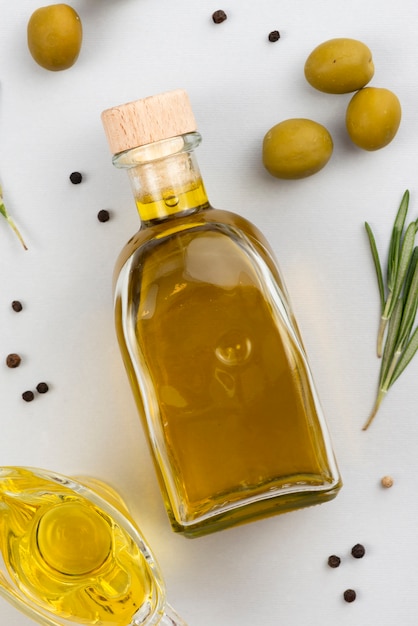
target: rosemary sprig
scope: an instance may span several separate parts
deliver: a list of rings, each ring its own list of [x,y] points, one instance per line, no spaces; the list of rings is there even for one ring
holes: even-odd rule
[[[377,353],[382,359],[380,370],[379,385],[376,401],[371,414],[363,428],[364,431],[369,427],[389,389],[401,374],[414,356],[418,349],[418,326],[413,330],[418,308],[418,248],[415,244],[415,239],[418,228],[418,220],[411,222],[405,229],[405,224],[409,203],[409,192],[405,191],[393,226],[389,248],[387,266],[387,284],[385,289],[381,264],[374,236],[370,226],[366,223],[366,231],[368,236],[377,277],[381,304],[381,319],[378,332]]]
[[[27,247],[24,241],[22,236],[13,220],[6,209],[3,198],[3,193],[0,185],[0,213],[6,220],[18,238],[22,245],[25,250],[27,250]]]

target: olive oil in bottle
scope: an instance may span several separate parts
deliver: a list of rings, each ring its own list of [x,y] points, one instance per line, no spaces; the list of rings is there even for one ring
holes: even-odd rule
[[[251,519],[318,503],[334,498],[342,485],[302,341],[277,264],[268,243],[253,225],[235,213],[216,210],[209,203],[193,151],[201,141],[186,93],[179,90],[105,110],[102,117],[116,167],[127,168],[142,226],[121,252],[115,271],[115,315],[118,340],[151,449],[172,529],[191,537],[214,531]]]
[[[94,482],[94,491],[78,481],[40,470],[18,467],[2,467],[0,471],[0,553],[3,561],[0,573],[0,592],[22,611],[43,624],[99,624],[103,626],[169,626],[187,626],[165,603],[165,590],[158,567],[149,549],[125,510],[123,504],[106,485]]]

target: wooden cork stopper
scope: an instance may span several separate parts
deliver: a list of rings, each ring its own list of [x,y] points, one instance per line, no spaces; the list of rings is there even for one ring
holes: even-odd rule
[[[127,150],[187,133],[196,131],[197,126],[187,93],[179,89],[128,103],[105,110],[101,116],[104,128],[112,154],[117,154]]]

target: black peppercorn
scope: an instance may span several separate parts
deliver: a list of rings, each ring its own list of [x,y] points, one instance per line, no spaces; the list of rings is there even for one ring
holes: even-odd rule
[[[8,355],[6,359],[6,363],[9,368],[15,368],[19,366],[21,362],[21,358],[18,354],[14,353],[12,353]]]
[[[213,22],[216,24],[219,24],[223,22],[227,19],[227,17],[226,13],[222,10],[216,10],[212,15]]]
[[[110,217],[110,214],[108,210],[103,209],[99,211],[97,217],[99,221],[103,223],[109,221]]]
[[[14,300],[11,305],[13,310],[16,312],[21,312],[23,307],[21,302],[17,300]]]
[[[74,184],[80,184],[82,181],[82,174],[79,172],[72,172],[69,177],[71,182]]]
[[[28,390],[24,392],[23,391],[22,396],[23,400],[27,402],[31,402],[34,398],[34,394],[32,391]]]
[[[269,33],[268,38],[270,42],[275,42],[279,40],[280,38],[280,33],[278,30],[274,30]]]
[[[38,393],[42,394],[46,393],[49,389],[48,385],[44,382],[40,382],[36,387],[36,389],[38,392]]]
[[[343,596],[345,601],[349,603],[353,602],[356,598],[356,594],[355,590],[351,589],[347,589],[346,591],[345,589]]]
[[[352,548],[351,553],[354,558],[362,558],[365,554],[365,550],[364,546],[360,544],[357,544]]]
[[[332,568],[336,568],[340,566],[341,560],[337,555],[330,555],[328,559],[328,565]]]

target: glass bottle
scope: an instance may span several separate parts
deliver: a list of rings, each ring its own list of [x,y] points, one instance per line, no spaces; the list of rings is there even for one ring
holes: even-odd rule
[[[140,229],[125,246],[117,261],[114,278],[115,316],[118,341],[153,456],[172,529],[192,538],[242,522],[330,500],[342,485],[299,331],[273,254],[263,235],[247,220],[234,213],[214,209],[209,203],[194,153],[201,140],[187,94],[180,89],[104,110],[102,120],[116,167],[127,169],[141,222]]]
[[[69,626],[74,623],[107,626],[187,626],[184,622],[166,602],[165,586],[158,566],[148,546],[117,493],[107,485],[90,478],[70,478],[40,469],[10,466],[0,468],[0,594],[22,612],[45,626]]]

